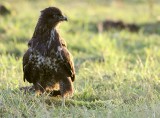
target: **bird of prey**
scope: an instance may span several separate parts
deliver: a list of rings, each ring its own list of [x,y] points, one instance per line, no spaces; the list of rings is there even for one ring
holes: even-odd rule
[[[62,14],[61,10],[55,7],[48,7],[41,11],[41,14],[38,20],[38,22],[35,28],[35,30],[31,39],[28,43],[28,49],[24,55],[23,58],[23,62],[24,82],[26,79],[29,83],[33,83],[36,95],[39,95],[46,92],[52,93],[53,96],[60,95],[62,96],[63,100],[62,104],[66,103],[65,102],[65,97],[73,94],[73,82],[75,79],[75,71],[74,66],[73,59],[69,51],[68,51],[66,43],[64,39],[62,39],[56,29],[57,24],[58,24],[63,21],[67,21],[67,17]]]

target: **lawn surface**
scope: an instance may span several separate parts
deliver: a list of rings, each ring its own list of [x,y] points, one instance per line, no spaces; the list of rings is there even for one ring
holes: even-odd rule
[[[1,2],[11,10],[11,15],[4,16],[0,16],[0,117],[31,117],[42,118],[57,117],[68,118],[72,117],[77,118],[144,118],[160,118],[160,35],[160,23],[158,21],[160,10],[160,3],[154,4],[153,11],[151,12],[148,4],[143,2],[139,3],[129,3],[129,2],[119,5],[114,2],[106,2],[93,0],[68,2],[64,0],[60,1],[40,0],[35,1],[1,0]],[[61,98],[54,98],[43,95],[39,97],[35,97],[34,93],[23,94],[19,89],[19,87],[30,86],[28,82],[23,82],[22,61],[22,57],[27,48],[27,43],[31,38],[41,10],[49,6],[58,6],[68,17],[68,22],[61,23],[58,27],[58,29],[62,37],[66,40],[68,47],[74,58],[76,73],[76,80],[74,83],[75,92],[73,97],[66,100],[66,108],[61,108]],[[115,30],[115,29],[100,33],[98,33],[96,26],[97,23],[102,21],[107,18],[113,20],[121,20],[127,23],[135,23],[141,27],[139,31],[134,33],[127,30]]]

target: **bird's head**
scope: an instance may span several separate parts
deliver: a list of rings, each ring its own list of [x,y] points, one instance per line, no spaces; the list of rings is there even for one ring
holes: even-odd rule
[[[47,7],[49,8],[45,8],[45,9],[41,11],[41,17],[39,18],[42,18],[44,22],[51,26],[55,27],[59,22],[63,21],[67,21],[67,17],[62,14],[61,10],[55,7]]]

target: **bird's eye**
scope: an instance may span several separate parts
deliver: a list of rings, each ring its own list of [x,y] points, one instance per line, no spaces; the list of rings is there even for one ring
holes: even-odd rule
[[[58,15],[54,14],[53,16],[54,18],[58,18]]]

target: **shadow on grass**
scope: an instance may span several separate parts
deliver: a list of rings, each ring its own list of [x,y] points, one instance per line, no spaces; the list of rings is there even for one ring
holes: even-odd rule
[[[72,27],[67,31],[74,34],[75,33],[81,31],[90,31],[95,33],[107,31],[112,31],[113,29],[118,31],[123,30],[127,30],[134,33],[138,32],[142,30],[143,33],[147,35],[156,34],[160,35],[160,22],[146,23],[142,24],[128,23],[118,20],[117,21],[111,20],[105,20],[101,22],[95,22],[89,21],[91,22],[79,21],[73,20],[72,23],[73,25],[74,23],[74,27]]]

